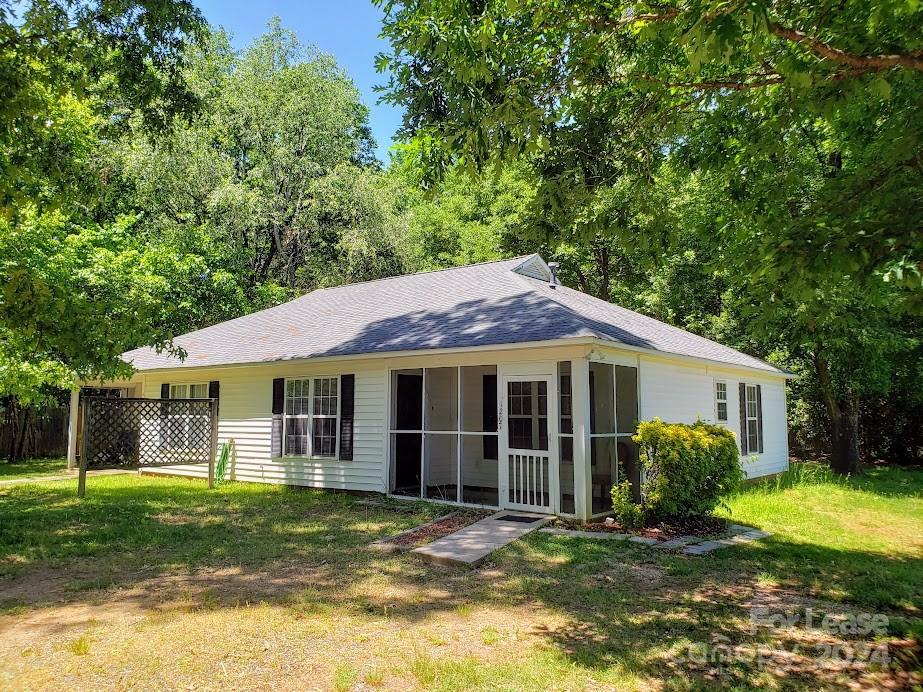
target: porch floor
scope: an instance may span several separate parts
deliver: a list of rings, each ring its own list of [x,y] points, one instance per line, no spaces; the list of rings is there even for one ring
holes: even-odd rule
[[[496,550],[503,547],[551,521],[555,516],[506,510],[502,510],[490,516],[433,542],[415,549],[414,553],[429,561],[449,565],[474,566]],[[536,519],[529,522],[522,519]]]

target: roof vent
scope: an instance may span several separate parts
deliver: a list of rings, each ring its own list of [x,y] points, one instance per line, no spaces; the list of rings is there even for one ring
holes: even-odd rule
[[[550,286],[553,288],[559,284],[557,273],[559,266],[558,262],[549,262],[548,265],[551,271],[551,275]]]

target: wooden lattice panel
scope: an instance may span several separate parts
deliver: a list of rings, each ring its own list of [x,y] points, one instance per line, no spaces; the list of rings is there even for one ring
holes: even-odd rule
[[[83,451],[86,469],[137,467],[208,463],[214,452],[214,435],[217,423],[215,402],[211,399],[136,399],[89,397],[84,400]]]

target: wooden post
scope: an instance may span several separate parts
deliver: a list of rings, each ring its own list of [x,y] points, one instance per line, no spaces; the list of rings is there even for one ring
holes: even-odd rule
[[[70,396],[69,421],[67,443],[67,468],[69,471],[74,469],[76,465],[77,455],[77,431],[79,408],[79,387],[72,390]]]
[[[571,360],[571,370],[573,437],[574,486],[575,504],[575,514],[580,521],[585,521],[592,515],[592,481],[590,424],[589,371],[589,361],[585,358]]]
[[[78,475],[78,484],[77,495],[79,499],[85,497],[86,482],[87,464],[86,447],[88,422],[90,418],[92,399],[86,399],[83,414],[83,429],[81,435],[81,444],[80,459]]]
[[[211,435],[210,440],[209,471],[208,469],[208,485],[209,489],[215,488],[215,465],[217,452],[218,438],[218,399],[211,399],[210,404]]]

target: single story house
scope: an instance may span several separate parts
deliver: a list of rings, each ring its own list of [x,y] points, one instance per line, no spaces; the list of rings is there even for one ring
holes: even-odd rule
[[[736,432],[747,477],[779,473],[788,467],[785,371],[731,348],[560,285],[551,269],[538,254],[512,259],[317,290],[290,302],[177,337],[174,344],[186,352],[185,360],[145,347],[123,354],[137,371],[130,381],[111,384],[124,396],[148,398],[218,398],[218,439],[235,441],[228,475],[237,480],[386,493],[390,495],[575,516],[583,520],[610,510],[610,486],[623,477],[638,485],[638,448],[631,438],[638,421],[656,417],[672,422],[712,421]],[[206,476],[203,464],[150,469],[157,473]],[[76,454],[75,434],[71,435],[70,459]]]

